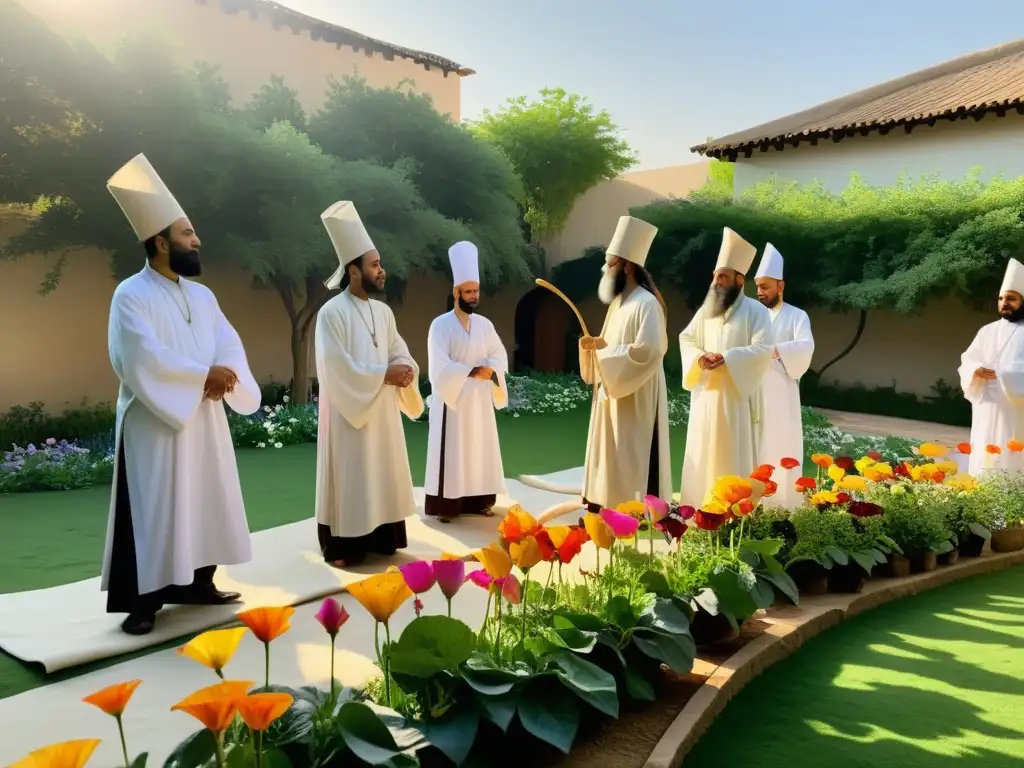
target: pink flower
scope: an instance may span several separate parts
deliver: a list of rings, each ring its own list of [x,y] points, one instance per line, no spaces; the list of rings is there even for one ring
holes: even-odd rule
[[[681,519],[686,520],[690,519],[695,516],[696,511],[694,507],[690,506],[680,506],[678,509],[678,514]]]
[[[520,582],[514,574],[511,574],[504,579],[501,588],[501,595],[511,604],[516,605],[520,604],[522,597]]]
[[[434,568],[430,562],[424,561],[419,561],[399,566],[399,568],[409,589],[415,594],[422,594],[428,591],[434,586],[436,578]]]
[[[491,576],[483,569],[479,569],[474,571],[473,571],[466,576],[466,581],[471,581],[478,586],[485,589],[490,589],[493,581]]]
[[[646,495],[644,499],[645,512],[651,523],[656,524],[668,515],[669,511],[669,506],[667,502],[653,495]]]
[[[639,526],[639,520],[629,515],[624,514],[608,508],[603,508],[600,514],[605,523],[608,524],[617,539],[629,539],[635,536]]]
[[[437,560],[432,562],[433,571],[439,588],[448,600],[452,599],[466,581],[465,562],[461,560]]]
[[[328,597],[323,602],[315,617],[333,639],[337,634],[340,629],[349,619],[349,614],[345,608],[339,602],[333,598]]]

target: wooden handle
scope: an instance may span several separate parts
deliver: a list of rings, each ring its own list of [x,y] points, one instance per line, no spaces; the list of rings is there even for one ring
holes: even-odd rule
[[[535,280],[535,284],[552,292],[564,301],[574,313],[585,336],[591,336],[583,317],[579,310],[571,300],[558,288],[544,279],[538,278]]]

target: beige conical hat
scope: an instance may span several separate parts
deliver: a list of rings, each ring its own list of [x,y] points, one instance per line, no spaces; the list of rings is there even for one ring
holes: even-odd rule
[[[476,245],[467,241],[460,241],[449,248],[449,255],[453,276],[453,285],[458,286],[468,282],[480,283],[478,249]]]
[[[629,216],[621,216],[610,244],[606,249],[607,256],[616,256],[643,267],[658,229],[645,221]]]
[[[329,289],[334,290],[340,286],[344,273],[345,266],[366,253],[376,249],[361,220],[352,201],[339,201],[323,212],[321,218],[334,247],[339,260],[340,266],[325,283]]]
[[[1011,258],[1006,269],[1000,291],[1001,294],[1008,290],[1014,291],[1024,296],[1024,264],[1015,259]]]
[[[185,217],[184,211],[144,155],[140,153],[118,170],[107,182],[107,188],[121,208],[140,241],[145,241],[164,230],[177,220]]]
[[[766,277],[781,281],[784,279],[784,261],[780,252],[771,243],[767,243],[757,271],[755,275],[755,280]]]
[[[734,231],[727,227],[723,231],[723,238],[717,262],[714,271],[724,268],[729,268],[744,276],[750,269],[756,254],[756,248],[745,240]]]

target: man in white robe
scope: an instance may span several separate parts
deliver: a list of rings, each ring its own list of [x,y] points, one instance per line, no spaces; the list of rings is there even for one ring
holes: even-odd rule
[[[1024,293],[1024,265],[1014,259],[1010,259],[998,297],[997,307],[1000,319],[982,327],[963,356],[958,372],[965,398],[972,404],[971,449],[969,471],[974,477],[995,468],[1018,471],[1024,469],[1024,453],[1008,451],[1007,445],[1011,440],[1024,441],[1024,341],[1022,297]],[[986,449],[990,444],[1000,447],[1002,452],[998,455],[989,454]]]
[[[672,497],[667,391],[663,362],[668,346],[665,309],[644,264],[658,228],[636,218],[622,216],[607,251],[598,297],[609,306],[600,336],[580,339],[580,369],[583,380],[595,388],[591,409],[582,493],[584,505],[594,512],[651,494],[667,500]]]
[[[370,296],[383,294],[386,276],[379,255],[352,202],[339,201],[321,215],[341,265],[326,283],[329,289],[345,288],[320,309],[315,328],[316,367],[319,386],[319,414],[315,511],[321,552],[326,562],[338,568],[358,565],[370,554],[390,555],[407,546],[406,518],[417,512],[401,415],[416,420],[425,408],[418,386],[419,369],[398,331],[390,306]]]
[[[445,523],[462,513],[491,516],[497,494],[506,492],[495,410],[507,406],[506,374],[508,369],[508,355],[492,323],[478,313],[480,286],[478,248],[472,243],[464,241],[451,246],[449,254],[453,275],[455,304],[452,310],[432,321],[428,334],[428,372],[432,393],[430,398],[428,451],[425,478],[425,513]]]
[[[784,260],[781,253],[768,242],[755,277],[758,299],[770,311],[772,336],[772,360],[764,381],[766,407],[763,416],[762,442],[759,463],[773,465],[779,472],[775,477],[779,487],[771,503],[787,508],[794,508],[802,503],[802,496],[794,485],[798,475],[790,477],[779,465],[783,458],[792,458],[802,463],[804,459],[802,415],[799,382],[810,366],[814,351],[814,342],[809,317],[803,310],[785,302]],[[790,472],[800,472],[799,467]]]
[[[244,416],[259,410],[261,394],[250,370],[241,341],[207,287],[187,279],[200,276],[199,240],[184,212],[144,156],[139,154],[112,176],[107,185],[145,248],[148,262],[142,271],[120,283],[112,298],[108,331],[110,361],[120,382],[116,414],[115,445],[117,458],[108,521],[101,586],[108,593],[107,612],[128,614],[121,629],[137,636],[151,631],[160,608],[168,604],[213,605],[238,601],[239,594],[217,591],[213,578],[217,565],[236,565],[251,560],[251,545],[225,404]]]
[[[769,311],[756,300],[744,295],[745,274],[749,271],[757,250],[729,228],[725,228],[713,281],[706,300],[679,337],[683,372],[683,387],[691,396],[680,496],[681,504],[699,508],[718,478],[725,475],[749,476],[758,466],[765,406],[763,384],[772,360],[771,322]]]

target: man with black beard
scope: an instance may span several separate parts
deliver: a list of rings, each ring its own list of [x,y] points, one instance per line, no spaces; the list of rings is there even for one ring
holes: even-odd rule
[[[712,283],[703,305],[680,336],[684,389],[692,393],[682,474],[681,504],[700,508],[718,478],[728,475],[747,477],[759,465],[764,401],[763,383],[772,359],[771,321],[769,311],[756,300],[743,296],[745,275],[752,265],[757,250],[729,228],[725,228]]]
[[[1005,469],[1017,471],[1024,469],[1024,452],[1007,450],[1007,443],[1012,440],[1024,441],[1024,332],[1021,328],[1024,312],[1022,297],[1024,293],[1024,265],[1012,258],[1006,269],[997,304],[999,319],[981,328],[964,354],[958,371],[965,398],[972,404],[971,451],[969,461],[969,472],[976,476],[992,469]],[[990,444],[1003,448],[1000,455],[991,454],[986,450]]]
[[[315,326],[316,369],[320,386],[315,517],[323,560],[338,568],[360,565],[369,553],[390,555],[407,546],[405,519],[416,512],[401,414],[415,421],[425,409],[418,385],[419,370],[398,330],[389,305],[370,297],[384,293],[386,276],[380,256],[351,201],[340,201],[320,215],[341,265],[325,283],[329,289],[345,288],[320,309]]]
[[[108,189],[124,212],[146,252],[147,266],[116,287],[109,312],[108,344],[111,363],[120,381],[115,430],[116,462],[109,514],[101,586],[108,593],[107,612],[128,614],[121,627],[126,633],[140,635],[152,631],[158,611],[166,604],[219,605],[238,601],[238,593],[217,591],[213,579],[217,566],[241,564],[251,559],[251,546],[233,447],[224,404],[241,414],[252,414],[260,408],[260,391],[251,373],[241,341],[208,288],[185,278],[200,276],[199,239],[184,212],[144,156],[139,154],[108,180]]]
[[[492,323],[477,313],[480,293],[478,250],[473,243],[462,241],[449,248],[455,304],[452,310],[436,318],[431,324],[428,334],[428,373],[432,391],[429,403],[429,432],[425,482],[425,513],[445,523],[461,514],[491,516],[497,494],[507,492],[494,409],[506,407],[508,398],[505,378],[508,368],[508,355]]]

